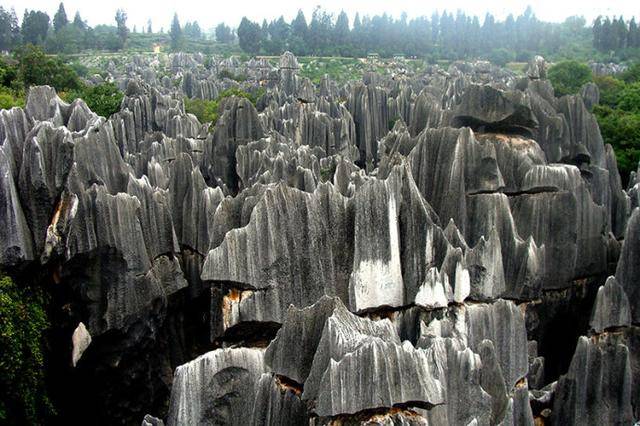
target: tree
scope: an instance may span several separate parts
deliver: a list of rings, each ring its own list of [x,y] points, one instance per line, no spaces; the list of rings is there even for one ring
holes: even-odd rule
[[[76,12],[73,23],[74,26],[80,29],[85,30],[87,29],[87,25],[81,17],[79,12]]]
[[[244,16],[237,31],[240,46],[242,50],[250,54],[254,55],[259,53],[262,43],[262,39],[263,37],[260,25],[249,20]]]
[[[129,30],[126,24],[127,19],[127,15],[125,11],[119,8],[116,12],[115,18],[117,25],[117,33],[120,40],[120,48],[123,48],[128,38]]]
[[[299,10],[296,17],[291,24],[291,39],[288,45],[295,55],[306,55],[308,52],[308,26],[303,11]]]
[[[67,17],[63,3],[61,2],[59,6],[58,10],[54,16],[53,21],[54,31],[57,32],[61,30],[63,28],[68,25],[69,22]]]
[[[197,21],[193,21],[195,22],[187,22],[184,27],[183,30],[183,34],[187,37],[194,39],[197,39],[202,38],[202,32],[199,25]]]
[[[333,27],[332,16],[321,8],[318,5],[314,10],[308,32],[309,35],[308,40],[309,47],[314,54],[319,54],[330,45],[330,36],[333,32]]]
[[[46,13],[39,11],[25,11],[22,24],[21,32],[24,43],[30,43],[35,45],[44,43],[48,32],[50,19]]]
[[[15,14],[15,10],[8,11],[0,6],[0,51],[7,51],[13,49],[19,42],[19,28],[16,15]]]
[[[337,19],[334,30],[334,40],[337,45],[342,46],[348,44],[349,40],[350,33],[349,26],[349,20],[347,14],[342,10]]]
[[[170,32],[169,32],[171,40],[171,47],[173,51],[178,51],[183,47],[183,43],[184,39],[182,30],[177,13],[174,13],[174,15],[171,26]]]
[[[118,88],[114,83],[105,83],[94,86],[85,87],[79,90],[69,92],[65,100],[70,102],[78,98],[82,99],[92,111],[101,116],[108,118],[113,114],[119,111],[124,94]]]
[[[596,49],[601,50],[603,49],[602,44],[602,36],[603,28],[602,17],[598,16],[594,22],[592,27],[593,41],[593,45]]]
[[[640,47],[640,29],[637,24],[634,17],[629,23],[629,29],[627,41],[627,46],[634,48]]]
[[[290,31],[290,26],[286,22],[282,16],[277,20],[272,21],[267,27],[267,31],[269,38],[266,43],[265,49],[267,53],[275,55],[281,54],[287,47]]]
[[[221,43],[233,43],[233,35],[230,27],[229,27],[223,23],[221,23],[216,26],[215,31],[215,36],[217,41]]]
[[[12,424],[42,424],[47,416],[51,414],[51,406],[47,397],[44,382],[44,362],[43,335],[49,324],[44,306],[45,300],[40,291],[18,286],[8,277],[0,276],[0,346],[2,350],[0,354],[0,422]]]
[[[492,63],[501,67],[507,66],[505,65],[514,59],[513,51],[505,48],[501,48],[492,50],[487,59]]]
[[[151,19],[148,19],[147,24],[147,33],[151,34],[153,32],[152,29],[152,23]]]
[[[56,90],[61,91],[75,90],[81,87],[80,82],[76,73],[58,57],[47,57],[40,48],[32,45],[27,45],[19,51],[17,56],[19,61],[18,70],[19,78],[23,83],[25,88],[34,85],[48,85],[53,86]]]
[[[51,33],[47,38],[45,44],[46,52],[71,54],[82,50],[85,45],[85,37],[84,30],[74,25],[68,25],[55,32]]]
[[[570,94],[576,94],[585,83],[592,81],[592,74],[590,69],[587,65],[574,61],[564,61],[550,67],[547,74],[554,88],[555,94],[558,97]]]
[[[621,76],[622,80],[627,83],[633,83],[640,82],[640,62],[636,62],[623,72]]]

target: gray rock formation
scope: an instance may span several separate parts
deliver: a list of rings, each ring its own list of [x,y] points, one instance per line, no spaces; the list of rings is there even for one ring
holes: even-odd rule
[[[573,425],[582,424],[633,424],[633,415],[631,402],[632,382],[632,372],[629,354],[629,350],[626,346],[606,341],[599,342],[582,336],[579,341],[567,375],[560,378],[557,386],[553,411],[553,424]]]
[[[637,284],[638,275],[640,272],[640,209],[636,208],[633,212],[629,221],[625,235],[619,262],[616,271],[616,280],[625,291],[630,303],[631,313],[631,319],[634,324],[640,322],[640,288]]]
[[[528,425],[543,421],[553,424],[630,424],[640,419],[640,348],[638,279],[640,221],[637,174],[624,192],[612,147],[604,145],[592,108],[600,98],[596,86],[586,85],[579,95],[555,98],[542,57],[534,57],[523,78],[483,61],[413,69],[400,63],[389,64],[389,75],[367,70],[360,81],[337,83],[326,75],[317,86],[302,74],[299,61],[287,51],[276,64],[268,58],[221,58],[185,53],[112,57],[105,67],[106,77],[88,77],[91,82],[112,81],[126,93],[118,113],[100,118],[81,100],[66,104],[51,87],[32,87],[25,107],[0,112],[0,268],[24,285],[40,286],[52,295],[51,392],[61,403],[61,423],[108,419],[111,423],[176,424],[287,424]],[[243,90],[258,98],[226,97],[214,126],[186,113],[183,98],[213,99],[228,88]]]
[[[616,281],[615,277],[609,277],[604,286],[599,287],[592,314],[590,324],[593,330],[597,333],[602,333],[606,329],[614,327],[622,327],[631,325],[631,314],[629,301],[624,290]]]
[[[222,349],[210,352],[176,369],[171,395],[169,425],[209,424],[251,424],[255,397],[259,392],[262,374],[265,372],[263,360],[263,351],[258,349],[241,348],[237,349]]]

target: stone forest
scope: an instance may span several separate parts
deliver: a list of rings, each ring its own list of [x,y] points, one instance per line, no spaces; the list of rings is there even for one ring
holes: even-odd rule
[[[129,55],[105,64],[108,77],[124,95],[113,115],[101,117],[83,99],[65,100],[59,89],[45,85],[29,87],[23,106],[0,110],[0,266],[15,282],[43,288],[47,299],[46,388],[60,424],[226,425],[633,425],[640,417],[640,170],[622,180],[613,147],[605,143],[593,111],[601,101],[598,84],[585,83],[576,95],[555,96],[544,57],[535,55],[521,73],[480,60],[433,64],[414,71],[400,58],[387,63],[385,73],[372,67],[346,82],[327,76],[315,81],[301,74],[302,64],[290,51],[275,58],[206,57],[202,54],[181,52],[161,55]],[[215,120],[204,122],[184,106],[189,99],[218,100]]]

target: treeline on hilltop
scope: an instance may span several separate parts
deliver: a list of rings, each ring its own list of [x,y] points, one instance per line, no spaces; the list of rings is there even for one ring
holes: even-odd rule
[[[388,58],[397,54],[438,59],[454,59],[485,58],[500,64],[512,61],[527,61],[533,54],[541,54],[552,58],[567,58],[594,59],[598,51],[606,53],[598,55],[609,60],[623,60],[640,56],[638,29],[634,19],[627,23],[623,18],[611,20],[600,17],[596,22],[599,26],[588,26],[584,18],[575,16],[567,18],[563,23],[550,23],[539,20],[530,7],[517,17],[511,15],[501,21],[488,13],[482,21],[476,16],[470,16],[460,11],[455,14],[445,11],[441,13],[409,19],[405,13],[398,20],[386,14],[369,17],[356,14],[351,22],[344,10],[336,17],[317,7],[308,23],[302,11],[289,23],[282,17],[272,21],[259,23],[243,18],[237,30],[240,46],[246,53],[276,55],[285,50],[290,50],[297,55],[336,56],[348,56],[361,57],[373,52]],[[599,43],[603,40],[615,39],[615,43]]]
[[[628,23],[621,17],[614,19],[598,17],[595,21],[592,28],[593,36],[593,44],[596,49],[606,52],[620,50],[629,48],[634,49],[640,48],[640,29],[633,17]]]
[[[344,11],[335,16],[317,6],[308,22],[302,10],[289,22],[282,17],[271,21],[254,22],[244,17],[236,30],[222,23],[206,33],[195,20],[181,26],[177,13],[167,30],[154,31],[150,21],[142,28],[128,27],[126,11],[118,9],[115,15],[115,25],[98,25],[90,28],[77,11],[72,20],[68,18],[62,2],[53,18],[43,11],[25,10],[21,24],[14,10],[0,9],[0,51],[12,51],[26,44],[40,45],[47,53],[77,53],[88,50],[116,51],[123,50],[150,50],[158,44],[165,50],[198,51],[205,53],[238,53],[237,46],[249,55],[278,55],[287,50],[299,56],[330,56],[363,57],[372,52],[388,58],[398,54],[435,60],[440,59],[448,60],[482,58],[501,65],[511,61],[527,61],[533,54],[541,54],[551,60],[570,58],[579,60],[620,61],[640,58],[640,30],[634,19],[599,17],[592,24],[577,16],[570,17],[561,23],[545,22],[537,18],[529,6],[520,16],[509,15],[502,21],[488,13],[483,19],[460,12],[445,12],[409,19],[405,13],[399,19],[386,14],[370,16],[355,15],[352,20]]]
[[[209,35],[202,29],[197,21],[189,22],[181,26],[176,14],[169,31],[165,32],[163,28],[155,32],[150,19],[144,27],[129,27],[127,13],[120,8],[115,12],[114,21],[115,25],[104,25],[89,26],[77,11],[72,20],[68,17],[63,3],[61,3],[52,19],[46,12],[34,10],[25,10],[21,24],[14,9],[8,10],[0,6],[0,51],[15,51],[28,44],[39,46],[48,53],[74,54],[89,50],[111,51],[132,50],[152,50],[155,45],[176,50],[195,51],[206,53],[212,53],[217,44],[232,45],[235,39],[234,31],[222,22]],[[218,47],[217,53],[226,49]]]

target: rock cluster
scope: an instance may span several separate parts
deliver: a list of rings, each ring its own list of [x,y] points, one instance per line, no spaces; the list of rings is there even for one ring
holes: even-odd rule
[[[99,118],[81,100],[67,105],[48,87],[31,88],[26,107],[0,111],[0,265],[15,276],[47,281],[56,297],[56,360],[72,382],[69,422],[98,413],[112,424],[143,420],[143,424],[189,424],[420,424],[483,425],[631,423],[640,419],[639,322],[640,217],[637,176],[624,191],[611,146],[605,146],[591,108],[600,98],[593,87],[584,87],[580,95],[554,98],[543,58],[535,57],[523,78],[485,63],[454,63],[446,70],[433,66],[417,74],[382,75],[368,72],[361,81],[339,86],[326,76],[317,87],[301,75],[301,65],[287,52],[276,65],[263,58],[242,63],[235,58],[206,60],[202,55],[176,54],[162,60],[137,57],[108,71],[126,94],[118,114]],[[205,125],[184,110],[183,96],[211,99],[228,87],[266,90],[254,105],[247,98],[226,98],[215,126]],[[563,320],[569,311],[580,319],[574,326]],[[228,78],[230,74],[247,76],[241,84]],[[556,348],[557,340],[568,346],[566,353]]]

